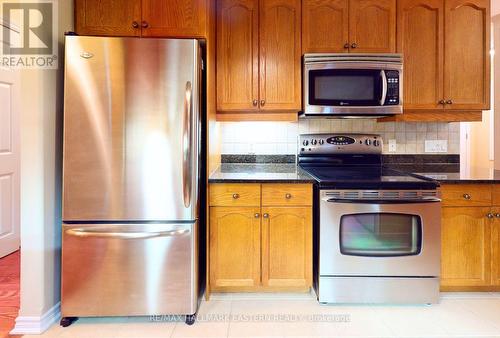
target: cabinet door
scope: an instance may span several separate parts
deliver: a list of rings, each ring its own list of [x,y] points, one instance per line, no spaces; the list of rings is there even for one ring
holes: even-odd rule
[[[451,104],[446,105],[445,109],[489,109],[490,85],[490,15],[489,0],[445,0],[445,61],[444,84],[444,95],[446,100],[450,100]]]
[[[311,286],[312,272],[312,220],[311,207],[263,207],[262,260],[262,282],[264,286],[282,288],[302,288],[306,289]]]
[[[404,55],[404,109],[437,109],[442,110],[445,106],[439,102],[444,99],[443,91],[444,39],[444,4],[442,0],[399,0],[398,5],[398,16],[397,51]]]
[[[250,207],[210,207],[210,248],[209,252],[210,256],[210,281],[211,289],[225,291],[247,289],[259,286],[261,272],[260,268],[261,250],[260,239],[261,241],[261,227],[260,208]]]
[[[396,0],[350,0],[349,17],[349,28],[351,47],[350,52],[359,53],[393,53],[396,49]]]
[[[303,0],[302,5],[302,49],[303,53],[340,53],[349,51],[349,39],[348,0]]]
[[[140,36],[141,32],[140,26],[141,16],[140,0],[124,0],[120,1],[100,0],[75,0],[75,21],[76,33],[82,35],[113,36]]]
[[[301,0],[261,0],[260,13],[260,100],[259,104],[261,110],[290,110],[299,111],[301,107]]]
[[[490,245],[491,227],[491,222],[487,215],[491,212],[490,208],[480,207],[448,207],[442,209],[442,246],[441,269],[441,285],[447,287],[455,287],[486,286],[490,284],[490,265],[491,249]]]
[[[207,7],[207,0],[142,0],[142,18],[143,22],[147,23],[147,27],[142,30],[142,36],[161,37],[206,37],[206,28],[208,8]]]
[[[492,235],[491,239],[492,257],[491,261],[492,283],[493,285],[500,286],[500,208],[496,208],[493,210],[493,214],[495,217],[492,223]]]
[[[217,2],[217,111],[236,110],[250,111],[258,109],[258,78],[259,74],[258,65],[259,60],[258,51],[258,0],[222,0]]]

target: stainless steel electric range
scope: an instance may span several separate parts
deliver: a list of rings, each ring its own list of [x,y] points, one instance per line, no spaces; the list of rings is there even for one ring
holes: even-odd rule
[[[441,203],[437,182],[422,180],[382,166],[382,153],[383,143],[380,135],[360,134],[310,134],[300,136],[299,165],[317,180],[316,194],[315,255],[315,287],[320,303],[435,303],[439,300]]]

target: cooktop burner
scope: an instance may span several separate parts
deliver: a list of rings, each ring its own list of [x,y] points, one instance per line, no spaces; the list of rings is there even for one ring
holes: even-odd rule
[[[300,136],[299,165],[317,180],[320,188],[331,189],[436,189],[438,185],[436,181],[417,178],[396,170],[383,167],[381,157],[383,144],[380,135],[362,134],[310,134]]]

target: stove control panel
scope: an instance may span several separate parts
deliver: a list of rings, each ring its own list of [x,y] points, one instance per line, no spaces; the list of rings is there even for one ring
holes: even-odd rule
[[[304,134],[299,136],[299,155],[318,154],[322,155],[337,154],[382,154],[383,142],[381,136],[374,134]]]

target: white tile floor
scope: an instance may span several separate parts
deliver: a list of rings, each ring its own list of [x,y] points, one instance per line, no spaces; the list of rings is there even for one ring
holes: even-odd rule
[[[199,320],[192,326],[185,325],[183,321],[169,321],[151,322],[149,317],[129,318],[108,318],[80,319],[71,326],[64,329],[55,324],[44,335],[24,337],[98,338],[132,337],[136,338],[195,337],[413,337],[417,338],[430,337],[495,337],[500,338],[500,293],[443,293],[440,304],[429,306],[343,305],[323,306],[318,304],[312,295],[270,294],[214,294],[209,302],[202,302],[199,312]]]

